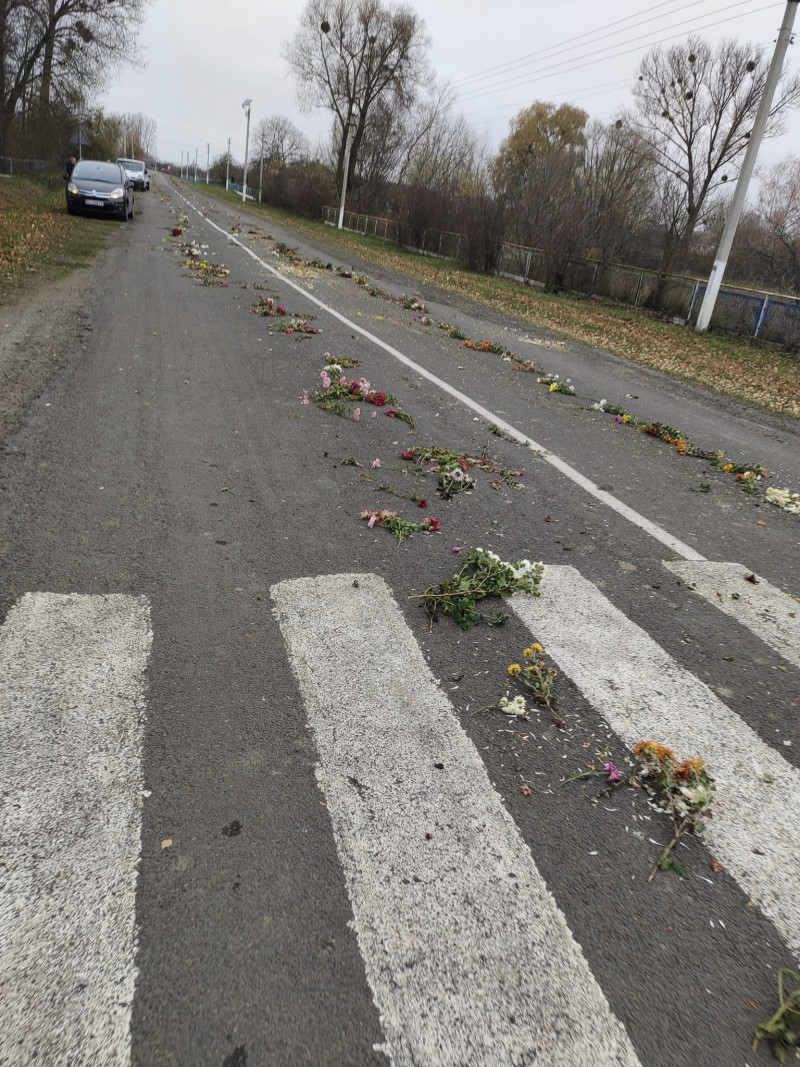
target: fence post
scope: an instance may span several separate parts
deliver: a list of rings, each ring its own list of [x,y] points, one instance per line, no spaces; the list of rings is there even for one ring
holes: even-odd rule
[[[643,282],[643,272],[640,272],[638,277],[636,293],[634,302],[634,306],[639,306],[639,299]]]
[[[756,340],[761,337],[765,328],[770,304],[770,297],[768,294],[763,300],[756,323],[753,330],[753,336]]]
[[[529,250],[526,255],[526,260],[524,274],[524,280],[527,281],[529,277],[530,268],[531,260],[531,253]]]
[[[687,323],[690,322],[695,306],[700,286],[700,282],[696,281],[690,302],[687,314]]]
[[[597,277],[599,270],[599,263],[595,263],[594,269],[591,283],[589,293],[590,297],[594,293]]]

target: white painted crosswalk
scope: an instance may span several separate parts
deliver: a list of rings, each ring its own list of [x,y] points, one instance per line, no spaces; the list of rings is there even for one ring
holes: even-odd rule
[[[680,578],[703,598],[747,628],[786,660],[800,667],[800,602],[739,564],[704,561],[666,561],[664,566]]]
[[[630,746],[643,739],[653,739],[672,748],[680,759],[702,756],[717,783],[717,807],[705,834],[711,849],[775,923],[787,943],[800,957],[800,772],[763,741],[704,684],[681,666],[572,567],[556,566],[547,569],[545,594],[540,598],[516,597],[509,601],[515,612],[621,739]]]
[[[360,947],[385,1031],[389,1055],[396,1067],[520,1064],[527,1063],[567,1067],[639,1063],[625,1031],[613,1014],[518,832],[489,781],[483,763],[435,681],[386,584],[375,575],[345,575],[287,582],[272,588],[272,595],[320,753],[318,779],[325,795],[352,904]],[[330,669],[337,663],[348,664],[345,674]]]
[[[327,805],[366,976],[380,1015],[387,1056],[394,1067],[509,1067],[534,1063],[556,1067],[639,1065],[630,1034],[613,1010],[529,848],[491,783],[483,760],[431,672],[390,587],[375,574],[341,574],[284,581],[271,588],[274,611],[316,748],[318,780]],[[144,701],[151,628],[147,600],[128,596],[68,596],[39,593],[21,598],[0,629],[0,933],[0,1064],[131,1067],[131,1010],[135,994],[136,886],[141,838]],[[719,806],[704,835],[709,848],[772,922],[789,950],[800,957],[800,772],[574,568],[548,565],[541,598],[513,597],[509,606],[625,745],[653,737],[683,756],[702,755],[717,781]],[[740,596],[745,570],[733,564],[665,563],[716,610],[744,605],[736,620],[789,662],[796,662],[794,600],[765,582],[747,583],[751,598]]]
[[[135,977],[135,886],[139,858],[142,791],[141,762],[145,669],[151,641],[148,603],[129,596],[72,596],[29,593],[11,610],[0,632],[0,837],[4,867],[0,897],[0,1063],[14,1067],[102,1064],[106,1067],[126,1067],[130,1062],[130,1019]]]

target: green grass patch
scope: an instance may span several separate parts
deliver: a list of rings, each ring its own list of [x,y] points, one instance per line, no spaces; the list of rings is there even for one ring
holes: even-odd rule
[[[267,205],[248,202],[247,210],[263,218],[265,223],[280,225],[338,254],[347,265],[349,255],[367,260],[378,266],[398,272],[420,284],[427,284],[470,299],[537,328],[545,329],[567,339],[592,346],[780,415],[800,418],[800,357],[759,342],[715,332],[699,335],[690,328],[668,323],[643,310],[619,306],[567,293],[553,294],[501,278],[468,272],[451,260],[435,259],[402,249],[379,238],[340,231],[320,221],[306,220]],[[199,190],[241,207],[241,195],[208,184]]]
[[[66,210],[63,178],[52,176],[37,178],[18,176],[10,179],[0,179],[0,304],[14,303],[29,285],[50,282],[91,261],[117,230],[119,223],[108,219],[71,216]]]

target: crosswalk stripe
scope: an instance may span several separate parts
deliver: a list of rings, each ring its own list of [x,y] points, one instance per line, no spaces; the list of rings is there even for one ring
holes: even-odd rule
[[[385,582],[372,574],[342,574],[283,582],[271,588],[275,608],[318,747],[317,776],[327,804],[353,910],[356,931],[368,978],[381,1016],[389,1054],[396,1067],[425,1064],[429,1067],[498,1067],[535,1062],[543,1067],[599,1067],[639,1064],[626,1032],[613,1013],[518,831],[489,782],[485,766],[432,675]]]
[[[704,835],[711,850],[775,924],[794,954],[800,953],[800,773],[765,742],[703,683],[682,667],[640,628],[609,602],[594,585],[569,566],[549,566],[540,598],[511,597],[510,606],[626,745],[652,738],[673,748],[679,757],[702,756],[716,780],[719,806]]]
[[[746,580],[745,576],[752,573],[740,564],[720,562],[664,561],[664,566],[679,577],[697,593],[725,613],[740,622],[781,656],[800,667],[800,603],[762,578],[757,578],[755,582]]]
[[[148,603],[142,598],[120,595],[96,596],[37,593],[24,596],[13,606],[0,630],[0,780],[4,787],[0,827],[4,864],[0,898],[0,1063],[13,1067],[38,1063],[52,1067],[127,1067],[130,1061],[130,1019],[135,977],[135,887],[140,849],[144,675],[151,639]]]

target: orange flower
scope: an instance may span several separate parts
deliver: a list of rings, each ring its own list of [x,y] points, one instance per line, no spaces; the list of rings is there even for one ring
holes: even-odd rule
[[[685,760],[675,768],[675,775],[682,779],[689,779],[694,777],[698,777],[707,772],[704,762],[700,757]]]
[[[638,758],[648,762],[657,762],[663,765],[667,762],[676,763],[676,758],[671,749],[654,741],[641,741],[636,744],[633,749],[633,754]]]

